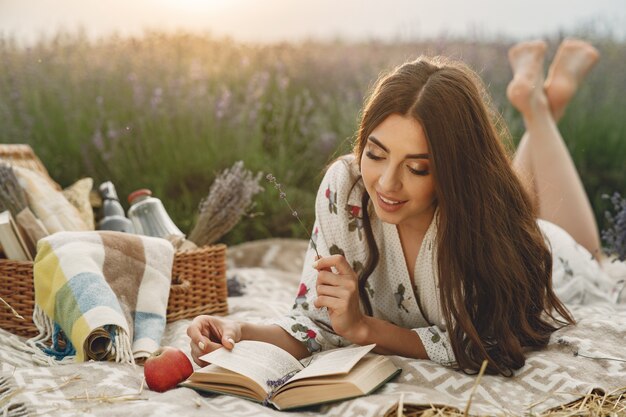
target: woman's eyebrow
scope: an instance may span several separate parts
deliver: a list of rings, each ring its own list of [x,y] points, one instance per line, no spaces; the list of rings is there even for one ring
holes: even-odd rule
[[[428,153],[421,153],[417,154],[407,154],[404,159],[429,159],[429,156],[430,157]],[[387,148],[377,139],[373,136],[368,136],[368,140],[372,142],[382,149],[383,150],[388,153],[389,152]]]

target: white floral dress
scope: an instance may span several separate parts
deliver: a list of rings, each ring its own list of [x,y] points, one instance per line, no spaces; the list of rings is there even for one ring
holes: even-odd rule
[[[327,310],[315,308],[317,271],[312,267],[316,255],[314,245],[321,256],[343,254],[358,275],[365,264],[368,252],[363,227],[361,200],[364,190],[362,182],[358,178],[353,156],[347,156],[333,163],[326,173],[319,188],[316,200],[316,219],[313,229],[311,244],[306,254],[298,292],[290,314],[272,321],[277,324],[298,340],[302,341],[311,353],[347,345],[351,343],[333,332]],[[366,288],[372,308],[374,317],[415,331],[421,340],[430,360],[449,367],[455,364],[455,358],[445,326],[439,302],[436,263],[436,222],[432,221],[425,235],[417,257],[414,272],[415,289],[413,289],[396,226],[392,224],[381,222],[373,213],[370,218],[373,233],[380,252],[379,263],[368,279]],[[577,253],[580,249],[567,240],[568,234],[551,223],[539,221],[540,226],[546,230],[548,241],[555,237],[560,250],[566,249],[566,254],[559,257],[565,262],[555,262],[555,272],[560,276],[554,281],[564,286],[560,294],[566,296],[566,301],[576,302],[588,288],[586,276],[597,273],[590,255],[584,259]],[[566,256],[572,256],[571,251],[576,251],[573,263],[567,264]],[[602,294],[606,289],[602,288],[594,292],[594,296]],[[571,268],[581,271],[579,280]]]

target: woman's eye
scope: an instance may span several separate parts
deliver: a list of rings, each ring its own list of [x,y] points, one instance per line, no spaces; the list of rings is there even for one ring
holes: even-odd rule
[[[421,166],[417,167],[415,167],[407,166],[409,170],[412,174],[420,176],[424,176],[429,174],[429,169],[426,167]]]
[[[376,161],[381,160],[384,158],[380,156],[378,156],[374,154],[370,151],[366,151],[366,155],[368,158]]]

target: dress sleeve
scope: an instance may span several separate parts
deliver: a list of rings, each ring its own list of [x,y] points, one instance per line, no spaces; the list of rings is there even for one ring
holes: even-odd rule
[[[316,199],[316,218],[309,247],[306,253],[300,282],[292,309],[288,315],[272,320],[271,323],[277,324],[296,339],[302,342],[311,353],[343,346],[350,345],[350,341],[334,333],[328,313],[326,308],[317,309],[313,304],[317,296],[316,289],[317,271],[311,266],[316,257],[316,250],[322,256],[337,253],[344,253],[343,249],[337,252],[338,248],[346,248],[350,246],[350,236],[343,232],[349,219],[345,207],[347,196],[351,188],[351,177],[347,161],[338,160],[329,168],[320,185]]]
[[[438,326],[434,325],[433,326],[413,329],[420,338],[430,360],[444,366],[456,366],[456,360],[447,331],[441,330]]]

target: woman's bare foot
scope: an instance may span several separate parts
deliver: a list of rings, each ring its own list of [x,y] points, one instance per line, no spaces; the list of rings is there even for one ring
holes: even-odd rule
[[[539,40],[537,41],[521,42],[509,49],[508,54],[509,62],[513,71],[513,78],[507,88],[507,97],[516,109],[520,111],[525,119],[531,117],[537,109],[547,108],[547,99],[543,89],[544,80],[543,73],[543,65],[545,52],[547,47],[545,42]]]
[[[564,39],[560,45],[557,51],[554,59],[548,71],[548,75],[544,87],[550,108],[554,118],[557,122],[561,118],[567,105],[573,96],[581,81],[598,60],[600,56],[598,51],[590,44],[584,41],[576,39]]]

